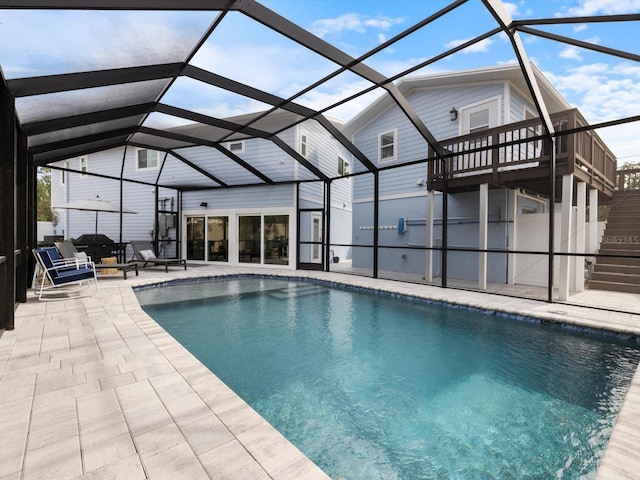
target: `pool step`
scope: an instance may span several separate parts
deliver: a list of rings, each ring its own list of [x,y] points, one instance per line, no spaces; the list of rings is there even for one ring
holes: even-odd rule
[[[280,300],[287,300],[292,298],[309,296],[319,294],[326,291],[324,287],[317,285],[302,285],[293,288],[289,287],[281,289],[269,291],[268,294],[271,297]]]

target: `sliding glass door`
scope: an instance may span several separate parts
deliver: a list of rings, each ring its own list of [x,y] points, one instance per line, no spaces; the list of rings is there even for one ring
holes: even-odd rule
[[[254,215],[250,216],[239,216],[238,247],[238,263],[261,263],[261,254],[262,250],[261,239],[261,229],[262,217],[259,215]]]
[[[208,261],[213,261],[228,262],[228,250],[229,222],[227,216],[217,216],[213,217],[207,217],[207,251]]]
[[[205,260],[205,253],[204,249],[205,241],[205,217],[199,217],[187,217],[186,222],[186,240],[187,260]]]

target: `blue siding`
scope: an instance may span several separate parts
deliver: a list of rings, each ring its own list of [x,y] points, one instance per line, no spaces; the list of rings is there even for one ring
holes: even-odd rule
[[[185,192],[183,196],[183,210],[201,209],[200,202],[208,202],[208,209],[248,209],[253,208],[258,211],[262,208],[281,207],[294,208],[294,185],[278,185],[274,186],[262,186],[242,188],[207,190],[192,192]]]

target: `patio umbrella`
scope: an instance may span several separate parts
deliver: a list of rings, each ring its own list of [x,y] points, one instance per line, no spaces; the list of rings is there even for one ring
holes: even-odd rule
[[[137,214],[138,212],[129,209],[123,208],[109,201],[100,199],[97,195],[95,199],[78,200],[51,207],[57,209],[69,209],[87,211],[95,211],[95,234],[97,234],[98,224],[98,216],[99,212],[103,212]]]

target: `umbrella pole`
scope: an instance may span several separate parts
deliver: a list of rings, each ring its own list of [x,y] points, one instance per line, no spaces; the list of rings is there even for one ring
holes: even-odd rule
[[[97,235],[98,221],[98,211],[96,211],[95,220],[95,235]]]

